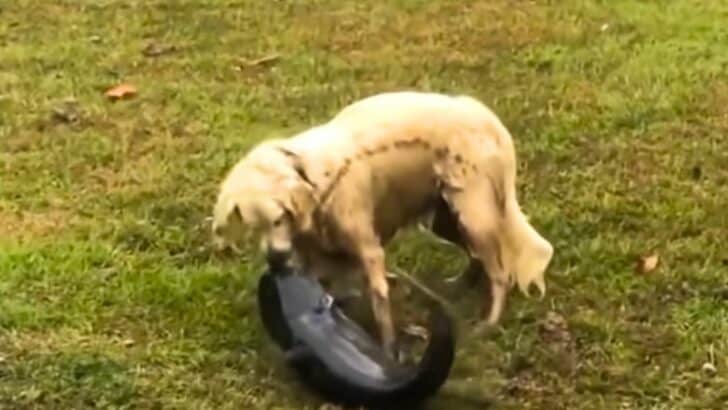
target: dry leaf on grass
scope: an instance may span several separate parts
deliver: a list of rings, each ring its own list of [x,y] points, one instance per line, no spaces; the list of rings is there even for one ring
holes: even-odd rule
[[[116,100],[128,98],[132,97],[137,94],[137,89],[134,85],[126,83],[122,83],[113,87],[109,89],[105,92],[105,96],[112,100]]]
[[[245,61],[242,62],[243,65],[250,66],[258,66],[268,64],[275,62],[280,59],[281,56],[277,54],[273,54],[267,56],[261,57],[257,59]]]
[[[247,69],[251,69],[255,67],[263,67],[271,65],[278,61],[282,57],[278,54],[270,54],[272,55],[265,56],[252,60],[239,59],[236,69],[241,71]]]
[[[651,254],[649,255],[641,256],[637,262],[636,271],[639,273],[644,274],[649,273],[656,269],[658,265],[659,261],[659,256],[656,254]]]
[[[178,51],[178,47],[174,45],[159,44],[154,42],[150,42],[142,51],[142,54],[147,57],[155,57],[174,52]]]
[[[125,347],[130,347],[134,345],[135,343],[136,342],[132,339],[124,339],[121,343],[122,346]]]

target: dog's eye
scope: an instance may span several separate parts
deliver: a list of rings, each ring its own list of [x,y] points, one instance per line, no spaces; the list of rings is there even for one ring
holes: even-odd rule
[[[274,221],[273,224],[274,227],[278,227],[282,225],[284,217],[280,217]]]

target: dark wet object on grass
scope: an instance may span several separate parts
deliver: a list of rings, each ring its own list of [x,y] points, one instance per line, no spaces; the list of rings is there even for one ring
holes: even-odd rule
[[[434,309],[431,314],[429,343],[418,365],[409,366],[401,365],[388,358],[378,343],[360,327],[345,315],[335,301],[316,280],[284,269],[266,272],[259,280],[258,301],[263,322],[269,334],[282,349],[288,364],[295,370],[306,385],[329,400],[350,405],[387,406],[415,405],[434,395],[447,379],[454,359],[455,332],[450,319],[440,307]]]

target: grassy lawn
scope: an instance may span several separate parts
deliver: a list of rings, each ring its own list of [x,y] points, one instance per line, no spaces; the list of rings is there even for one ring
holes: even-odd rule
[[[620,0],[556,1],[159,0],[14,0],[0,3],[0,409],[319,409],[323,403],[305,392],[285,369],[259,322],[254,295],[261,261],[250,245],[245,259],[215,255],[208,247],[207,224],[217,185],[225,172],[254,142],[299,130],[323,120],[352,100],[377,92],[404,88],[469,93],[481,99],[500,115],[513,134],[520,159],[519,198],[535,225],[556,247],[545,300],[529,299],[514,293],[499,331],[487,336],[462,336],[452,377],[428,409],[724,409],[728,400],[728,107],[728,2],[721,0],[643,1]],[[463,255],[420,234],[406,234],[392,245],[388,263],[411,272],[434,287],[466,266]],[[139,91],[133,99],[110,102],[103,91],[120,82],[133,83]],[[477,291],[457,295],[465,321],[476,317]],[[642,275],[634,270],[638,256],[659,254],[658,268]]]

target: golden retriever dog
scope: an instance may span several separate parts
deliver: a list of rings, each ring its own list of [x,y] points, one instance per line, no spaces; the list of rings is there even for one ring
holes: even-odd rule
[[[533,228],[519,206],[516,193],[516,155],[511,135],[493,112],[482,103],[471,97],[412,91],[379,93],[358,101],[344,108],[329,121],[288,138],[267,140],[256,146],[231,169],[222,183],[214,210],[212,229],[215,243],[222,248],[239,241],[245,229],[257,231],[271,263],[294,258],[305,271],[322,278],[349,269],[359,270],[366,280],[373,312],[385,350],[392,355],[396,335],[391,315],[384,247],[398,231],[429,216],[429,226],[435,234],[462,247],[471,256],[471,266],[479,267],[487,279],[488,306],[483,310],[489,324],[497,324],[504,308],[508,289],[516,282],[524,294],[534,284],[544,296],[545,290],[544,275],[553,253],[553,246]]]

